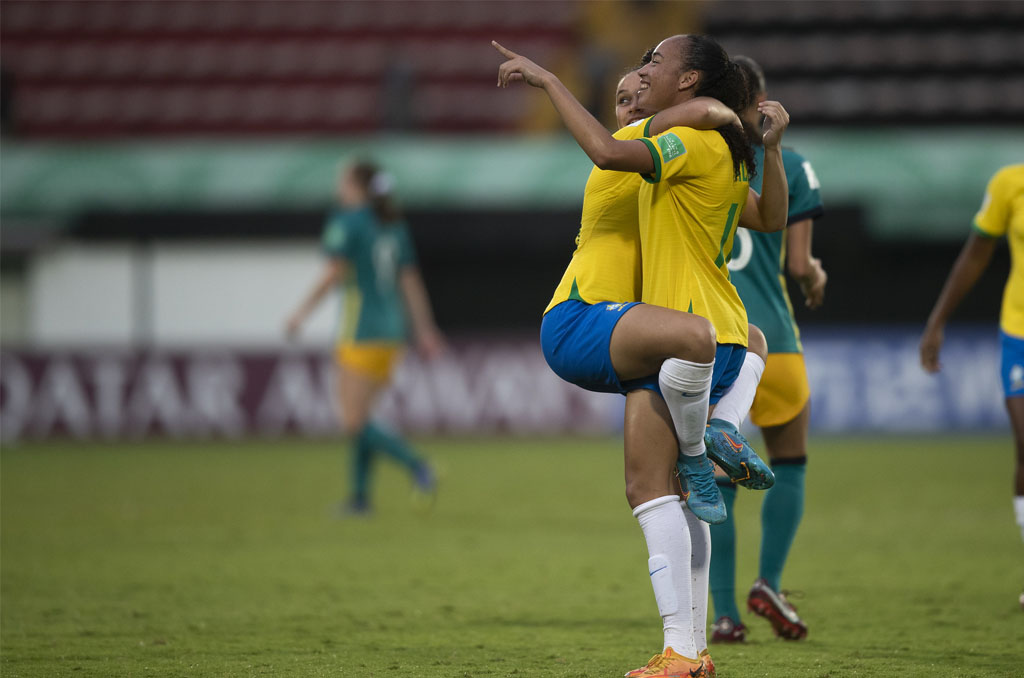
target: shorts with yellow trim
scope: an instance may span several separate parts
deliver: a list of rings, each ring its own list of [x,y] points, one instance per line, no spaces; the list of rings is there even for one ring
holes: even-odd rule
[[[351,342],[341,343],[336,346],[335,357],[339,365],[381,381],[387,381],[404,352],[404,345],[399,342]]]
[[[810,397],[810,391],[804,358],[801,353],[768,353],[764,373],[758,386],[750,414],[752,423],[760,427],[778,426],[790,422],[800,414]]]

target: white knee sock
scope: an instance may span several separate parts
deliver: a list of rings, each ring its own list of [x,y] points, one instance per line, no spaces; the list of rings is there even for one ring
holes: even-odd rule
[[[697,518],[685,504],[681,502],[684,516],[689,530],[691,545],[691,568],[693,623],[693,630],[695,646],[698,653],[707,650],[707,624],[710,564],[712,544],[709,524]]]
[[[752,404],[766,364],[759,355],[748,351],[736,380],[717,403],[713,415],[713,419],[721,419],[730,423],[739,428],[742,422],[748,414]]]
[[[691,659],[698,658],[693,633],[690,563],[691,554],[689,534],[678,496],[668,495],[644,503],[634,509],[633,514],[638,520],[646,539],[649,555],[648,568],[658,607],[663,620],[664,638],[664,647],[672,647],[675,652]]]
[[[705,451],[704,434],[709,408],[709,395],[714,363],[701,364],[675,358],[671,358],[663,362],[659,375],[659,382],[663,397],[670,411],[681,451],[686,456],[698,456]]]
[[[1016,518],[1016,521],[1021,530],[1022,539],[1024,539],[1024,495],[1020,496],[1015,496],[1013,501]]]

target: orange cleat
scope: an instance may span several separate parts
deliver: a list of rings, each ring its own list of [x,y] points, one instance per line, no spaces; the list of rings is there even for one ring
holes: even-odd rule
[[[699,656],[707,674],[708,678],[716,678],[717,674],[715,666],[710,656],[709,651],[706,649],[701,652]]]
[[[626,678],[709,678],[714,673],[708,673],[707,666],[710,665],[713,672],[714,668],[708,655],[706,664],[702,658],[696,659],[690,659],[676,653],[672,648],[668,646],[663,653],[655,655],[645,667],[636,669],[625,674]]]

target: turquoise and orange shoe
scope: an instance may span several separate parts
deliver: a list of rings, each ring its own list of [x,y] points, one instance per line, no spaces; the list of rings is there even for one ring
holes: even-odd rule
[[[704,438],[708,457],[727,473],[731,481],[749,489],[764,490],[773,487],[775,480],[771,467],[758,456],[744,436],[730,423],[720,419],[711,419],[707,425]]]
[[[701,659],[690,659],[676,653],[669,646],[660,654],[655,655],[646,666],[636,669],[625,674],[625,678],[710,678],[706,666]]]
[[[727,517],[726,505],[715,480],[714,469],[706,453],[695,456],[679,455],[677,466],[681,485],[683,486],[685,501],[690,510],[700,519],[710,524],[718,524],[724,522]]]

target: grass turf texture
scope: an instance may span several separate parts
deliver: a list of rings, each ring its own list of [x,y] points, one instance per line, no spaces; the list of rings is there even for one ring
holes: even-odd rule
[[[204,676],[613,677],[645,662],[661,645],[660,623],[647,575],[645,544],[623,498],[620,443],[614,439],[503,439],[419,441],[444,471],[439,500],[430,514],[417,513],[409,499],[407,478],[391,465],[379,464],[373,517],[341,520],[330,513],[343,492],[347,456],[341,443],[297,442],[196,444],[26,445],[2,453],[2,616],[0,622],[0,672],[7,678],[76,676]],[[1024,579],[1022,547],[1010,510],[1012,450],[1009,438],[862,438],[813,440],[806,513],[783,583],[807,594],[796,602],[810,627],[810,638],[797,644],[776,640],[765,622],[748,614],[749,642],[742,646],[711,646],[722,678],[878,676],[1020,676],[1024,670],[1024,614],[1016,604]],[[757,494],[743,489],[737,502],[740,591],[754,579],[759,535]]]

